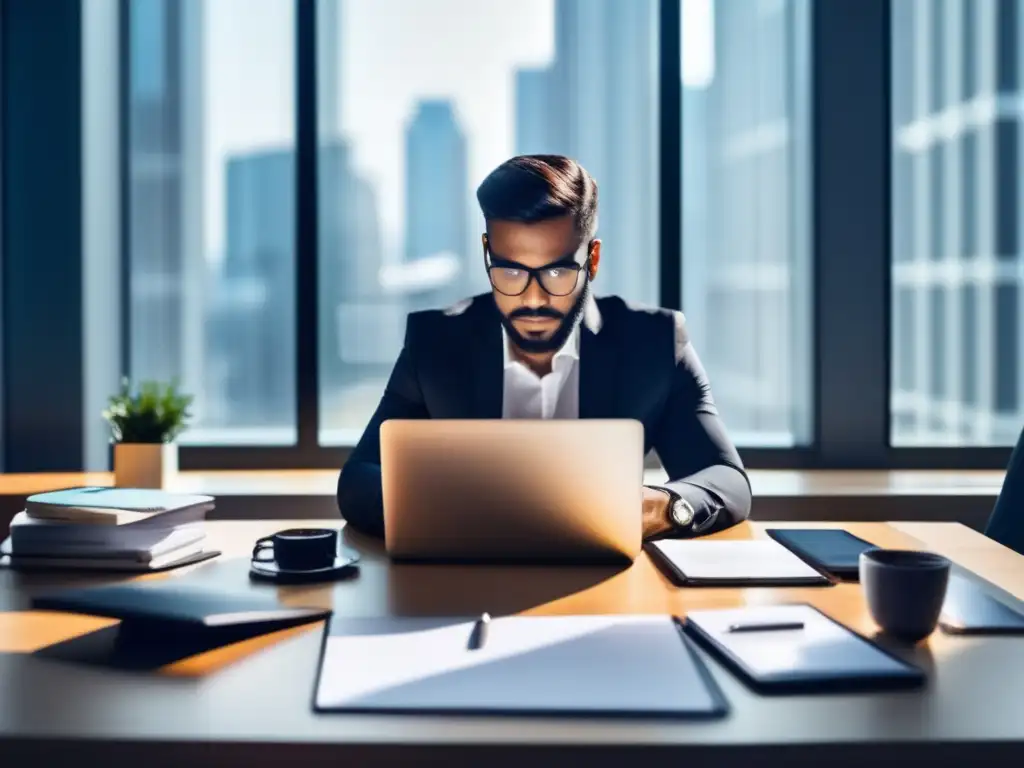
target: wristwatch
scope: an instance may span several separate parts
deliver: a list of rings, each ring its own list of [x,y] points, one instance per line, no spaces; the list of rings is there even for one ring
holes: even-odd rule
[[[682,530],[689,530],[692,528],[696,515],[692,505],[687,501],[677,494],[669,490],[670,499],[669,510],[669,516],[674,526]]]
[[[670,498],[669,505],[669,518],[676,530],[684,533],[695,534],[700,532],[710,525],[717,515],[717,512],[708,510],[698,516],[691,504],[679,494],[670,488],[662,486],[651,486],[668,494]]]

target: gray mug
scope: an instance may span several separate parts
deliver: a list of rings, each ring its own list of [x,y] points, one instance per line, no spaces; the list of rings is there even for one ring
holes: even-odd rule
[[[946,593],[951,565],[947,558],[928,552],[887,549],[872,549],[859,554],[859,577],[871,616],[884,633],[902,641],[916,643],[931,634],[936,628]]]

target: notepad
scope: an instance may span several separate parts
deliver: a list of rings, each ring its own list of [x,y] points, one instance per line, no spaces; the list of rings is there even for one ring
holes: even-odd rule
[[[812,690],[835,691],[855,689],[897,687],[920,685],[926,678],[921,670],[891,654],[808,604],[759,606],[731,609],[690,611],[685,619],[687,630],[755,689],[765,692],[783,692]],[[739,625],[747,631],[734,631]]]
[[[589,616],[535,617],[515,616],[492,619],[481,648],[472,648],[473,621],[414,618],[368,619],[332,618],[324,645],[315,699],[316,711],[457,712],[471,714],[569,714],[638,716],[715,717],[727,712],[724,698],[674,619],[666,616]]]
[[[771,540],[735,541],[662,540],[649,543],[648,548],[676,581],[687,586],[826,586],[832,583],[828,578],[781,545]]]

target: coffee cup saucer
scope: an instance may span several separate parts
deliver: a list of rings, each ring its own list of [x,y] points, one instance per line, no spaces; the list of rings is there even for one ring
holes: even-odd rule
[[[346,577],[351,575],[358,570],[359,555],[355,553],[347,553],[336,557],[331,565],[314,569],[283,569],[275,560],[265,561],[250,560],[250,577],[273,581],[322,581]]]

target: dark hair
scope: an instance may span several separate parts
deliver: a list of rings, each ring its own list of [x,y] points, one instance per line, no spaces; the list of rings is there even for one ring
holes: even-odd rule
[[[486,177],[477,190],[477,198],[486,220],[499,220],[534,223],[569,215],[573,217],[577,231],[585,239],[592,238],[596,229],[598,193],[597,184],[583,166],[573,159],[558,155],[524,155],[511,158],[499,166]]]

